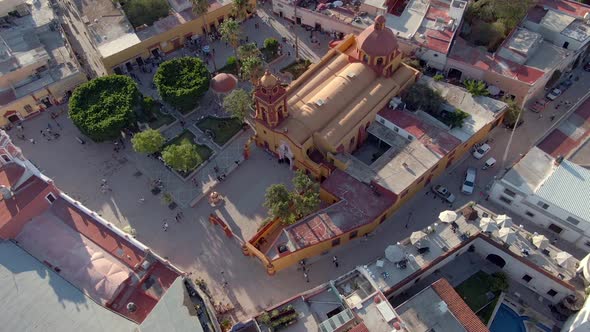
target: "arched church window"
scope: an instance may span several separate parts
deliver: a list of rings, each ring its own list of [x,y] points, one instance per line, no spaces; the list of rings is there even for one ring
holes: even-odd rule
[[[384,61],[383,57],[378,57],[376,60],[376,65],[380,66],[383,65]]]
[[[369,59],[370,60],[368,55],[365,54],[363,57],[363,61],[366,63],[369,63]]]

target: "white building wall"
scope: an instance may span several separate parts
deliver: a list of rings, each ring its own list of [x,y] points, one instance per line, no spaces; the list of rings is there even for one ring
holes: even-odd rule
[[[431,50],[424,50],[426,51],[417,53],[417,56],[421,59],[427,62],[428,65],[433,68],[443,71],[447,62],[447,56],[444,54]]]
[[[326,15],[299,7],[297,9],[297,15],[301,20],[301,24],[307,25],[313,27],[317,24],[321,25],[322,31],[333,32],[338,32],[346,34],[354,33],[355,34],[359,34],[363,29],[330,17]],[[292,2],[283,0],[273,0],[273,12],[296,23],[295,10]]]
[[[583,307],[580,311],[573,315],[569,317],[569,318],[564,324],[560,332],[586,332],[590,330],[590,297],[588,297],[585,302]]]
[[[511,280],[518,282],[554,304],[560,301],[565,297],[574,293],[574,292],[542,273],[536,270],[486,241],[479,238],[474,241],[475,252],[484,259],[491,254],[499,255],[507,264],[501,270],[508,275]],[[522,279],[526,274],[533,278],[528,284]],[[558,293],[552,297],[546,293],[552,289]]]
[[[555,224],[564,230],[560,234],[554,233],[556,237],[558,237],[574,244],[581,249],[590,252],[590,246],[585,245],[586,241],[590,241],[590,223],[574,216],[572,216],[581,222],[577,225],[573,225],[565,221],[570,214],[559,208],[548,203],[549,207],[546,211],[539,207],[537,209],[537,203],[542,200],[533,195],[526,197],[521,193],[506,185],[501,180],[495,182],[490,192],[490,199],[496,203],[510,210],[516,214],[536,224],[541,227],[549,229],[550,224]],[[504,192],[507,189],[517,194],[513,198]],[[508,199],[512,203],[508,203],[500,198]]]
[[[417,138],[416,137],[403,129],[397,126],[388,120],[377,114],[376,117],[376,121],[377,121],[385,126],[391,130],[397,133],[401,136],[407,139],[415,140]]]
[[[477,69],[470,65],[451,59],[453,58],[448,58],[446,63],[445,70],[447,73],[452,69],[456,69],[462,72],[461,80],[467,79],[484,80],[484,74],[482,70]]]

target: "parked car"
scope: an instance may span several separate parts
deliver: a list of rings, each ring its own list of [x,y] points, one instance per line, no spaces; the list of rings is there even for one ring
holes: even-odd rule
[[[553,101],[559,97],[562,93],[562,92],[559,88],[555,88],[549,92],[546,96],[547,99],[551,101]]]
[[[442,198],[448,202],[448,203],[452,203],[455,201],[456,197],[445,187],[441,185],[437,185],[431,188],[431,190],[438,196]]]
[[[562,93],[564,92],[572,86],[574,82],[573,81],[572,79],[568,79],[564,81],[558,86],[558,88]]]
[[[469,167],[466,172],[465,174],[465,178],[461,188],[461,192],[468,195],[472,194],[474,190],[477,171],[474,167]]]
[[[473,155],[476,159],[480,159],[484,157],[489,151],[491,148],[491,146],[487,144],[483,144],[477,148],[476,149],[473,153]]]
[[[585,64],[583,68],[584,71],[590,72],[590,62],[589,62]]]
[[[545,99],[537,99],[529,108],[529,110],[536,113],[539,113],[543,111],[548,103],[549,102]]]

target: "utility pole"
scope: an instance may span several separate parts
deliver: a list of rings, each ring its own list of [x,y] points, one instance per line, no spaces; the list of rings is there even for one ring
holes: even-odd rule
[[[296,61],[300,60],[299,59],[299,54],[298,35],[296,30],[297,22],[297,6],[298,0],[291,0],[293,1],[294,9],[294,28],[293,32],[295,35],[295,53]]]

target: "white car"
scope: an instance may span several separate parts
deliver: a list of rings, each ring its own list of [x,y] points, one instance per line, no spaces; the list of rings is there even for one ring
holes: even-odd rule
[[[491,147],[491,146],[487,144],[484,144],[479,147],[473,152],[473,156],[477,159],[481,159],[482,158],[490,151]]]
[[[463,183],[461,188],[461,192],[468,195],[472,194],[474,190],[477,171],[474,167],[469,167],[466,172],[465,175],[465,179]]]
[[[547,100],[553,101],[559,97],[562,93],[562,92],[560,89],[556,88],[552,90],[546,95]]]

